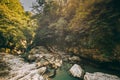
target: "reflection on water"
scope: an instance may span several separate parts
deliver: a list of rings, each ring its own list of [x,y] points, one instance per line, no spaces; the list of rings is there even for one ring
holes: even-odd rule
[[[65,70],[59,70],[61,69],[57,70],[57,75],[51,80],[80,80],[77,78],[75,78],[69,75],[69,73]]]
[[[55,77],[51,79],[54,80],[82,80],[77,78],[72,77],[69,73],[69,70],[72,65],[73,64],[65,63],[64,63],[61,68],[57,70],[57,73]],[[89,65],[85,65],[81,67],[86,71],[84,72],[91,72],[89,73],[97,72],[101,72],[115,75],[120,76],[120,72],[119,74],[117,70],[117,73],[116,71],[108,70],[101,68],[97,68]]]
[[[69,71],[69,68],[73,65],[71,64],[65,64],[67,63],[63,64],[63,65],[59,70],[58,68],[56,76],[51,80],[81,80],[77,78],[71,76],[68,71]]]

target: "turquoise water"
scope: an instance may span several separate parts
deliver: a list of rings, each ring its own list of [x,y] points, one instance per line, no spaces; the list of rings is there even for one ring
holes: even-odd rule
[[[70,68],[72,65],[73,64],[66,63],[64,64],[63,64],[62,68],[58,69],[56,73],[56,75],[53,79],[52,77],[52,80],[82,80],[77,78],[76,78],[70,75],[70,73],[68,72]],[[97,68],[89,65],[85,65],[81,67],[85,70],[86,73],[86,71],[91,73],[96,72],[101,72],[110,74],[117,75],[119,76],[120,74],[118,72],[104,69],[102,68]]]
[[[57,75],[51,80],[81,80],[77,78],[75,78],[69,75],[69,73],[65,70],[57,70]]]
[[[67,64],[69,63],[65,64],[67,63],[63,64],[63,66],[59,69],[57,70],[56,75],[52,80],[81,80],[79,79],[74,77],[70,75],[68,71],[69,71],[69,70],[72,65],[73,64]]]

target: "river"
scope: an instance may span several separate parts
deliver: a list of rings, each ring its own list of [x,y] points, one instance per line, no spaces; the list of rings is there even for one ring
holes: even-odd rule
[[[56,76],[53,78],[51,79],[54,80],[81,80],[83,79],[79,79],[74,77],[70,75],[69,71],[70,67],[74,64],[64,63],[62,67],[61,68],[57,70]],[[97,67],[94,67],[94,66],[87,64],[89,65],[85,64],[81,66],[83,67],[82,68],[86,71],[84,72],[91,72],[89,73],[97,72],[101,72],[110,74],[119,76],[120,78],[120,73],[118,71],[110,70],[98,67],[100,68]]]

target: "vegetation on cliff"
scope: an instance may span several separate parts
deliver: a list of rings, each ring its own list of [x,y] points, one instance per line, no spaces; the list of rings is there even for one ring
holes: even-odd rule
[[[33,17],[37,17],[39,26],[36,32],[36,33],[33,44],[37,46],[41,45],[44,46],[54,46],[65,51],[71,52],[79,55],[84,57],[86,56],[92,59],[94,59],[104,61],[111,61],[115,60],[119,61],[120,59],[120,50],[119,52],[120,46],[120,23],[120,9],[119,4],[120,6],[120,1],[116,0],[106,0],[108,1],[102,0],[98,1],[94,0],[47,0],[37,0],[38,3],[37,8],[35,5],[34,8],[38,14]]]
[[[31,15],[31,13],[29,12],[25,12],[20,2],[18,1],[20,0],[0,0],[0,47],[1,51],[11,52],[14,53],[20,50],[23,51],[25,51],[26,47],[31,44],[31,40],[33,39],[35,27],[36,26],[34,20],[32,20],[30,19]]]

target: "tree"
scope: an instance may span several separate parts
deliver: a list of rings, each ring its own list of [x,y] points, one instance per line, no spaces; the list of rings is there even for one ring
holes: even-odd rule
[[[33,25],[32,23],[30,27],[28,23],[27,25],[28,21],[30,24],[30,17],[28,14],[27,16],[22,6],[21,7],[21,2],[20,4],[19,0],[14,1],[12,0],[1,0],[0,3],[0,19],[1,17],[0,22],[0,37],[1,35],[0,41],[2,42],[0,46],[0,48],[10,49],[10,51],[13,51],[14,49],[19,50],[21,48],[26,48],[26,45],[21,43],[24,43],[22,42],[27,40],[28,43],[28,37],[29,37],[32,35],[30,35],[29,36],[25,34],[32,34],[33,33],[30,33],[34,31],[33,26]],[[29,40],[31,40],[30,38]],[[33,34],[32,36],[33,37]]]

